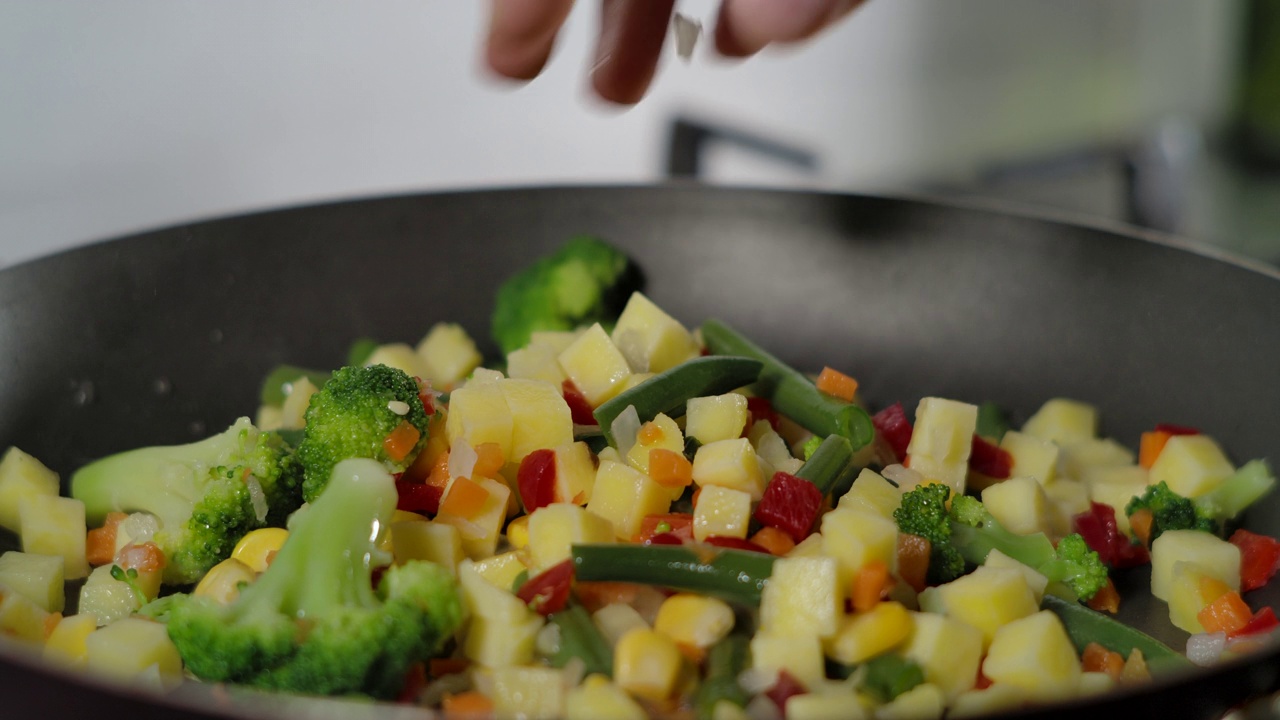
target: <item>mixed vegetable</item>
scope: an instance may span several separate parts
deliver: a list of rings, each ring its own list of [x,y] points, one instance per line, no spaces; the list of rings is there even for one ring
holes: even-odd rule
[[[37,649],[49,660],[164,689],[192,678],[312,695],[356,695],[441,709],[445,718],[636,718],[671,715],[701,720],[962,717],[1105,691],[1165,671],[1252,651],[1276,635],[1276,614],[1247,600],[1280,566],[1280,541],[1238,527],[1240,515],[1276,484],[1265,460],[1234,466],[1214,439],[1191,428],[1157,424],[1135,452],[1099,434],[1097,409],[1076,400],[1050,399],[1017,430],[994,405],[926,396],[910,415],[900,402],[869,414],[853,377],[829,366],[813,377],[788,366],[723,321],[707,320],[693,333],[644,295],[637,264],[601,240],[579,237],[508,281],[498,294],[491,331],[504,356],[488,365],[463,327],[440,323],[416,346],[359,341],[337,371],[282,366],[267,376],[258,413],[199,443],[127,451],[76,469],[62,498],[58,475],[16,447],[0,459],[0,526],[17,535],[23,549],[0,555],[0,634]],[[1152,591],[1189,639],[1182,653],[1112,619],[1122,602],[1114,573],[1150,563]]]

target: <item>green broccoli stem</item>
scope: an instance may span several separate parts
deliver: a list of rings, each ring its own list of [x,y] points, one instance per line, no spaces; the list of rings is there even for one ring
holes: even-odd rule
[[[774,556],[762,553],[725,549],[696,550],[679,546],[604,544],[574,544],[572,548],[576,581],[615,581],[641,583],[710,595],[731,602],[747,606],[759,605],[763,589],[772,571]]]
[[[1223,522],[1233,519],[1272,490],[1276,481],[1266,461],[1261,459],[1248,462],[1216,488],[1208,493],[1192,500],[1199,513],[1218,522]]]
[[[278,406],[282,404],[288,395],[286,388],[301,378],[305,378],[318,388],[323,386],[330,378],[331,372],[310,369],[288,364],[282,364],[271,370],[263,380],[260,391],[260,401],[263,405]]]
[[[770,401],[775,409],[817,435],[840,435],[849,441],[852,450],[857,451],[873,441],[875,432],[869,415],[860,407],[820,392],[813,383],[802,374],[779,360],[730,327],[717,320],[707,320],[701,329],[703,339],[710,351],[718,355],[732,355],[754,358],[764,363],[759,379],[754,386],[755,390]]]
[[[810,481],[825,495],[830,494],[836,484],[847,468],[853,456],[853,450],[847,439],[838,435],[828,435],[796,473],[796,476]]]
[[[550,621],[559,628],[559,648],[549,659],[553,667],[563,667],[573,658],[583,659],[586,674],[602,674],[608,676],[612,676],[613,656],[611,647],[583,606],[573,603],[563,610],[550,616]]]
[[[1187,668],[1191,666],[1185,656],[1142,632],[1080,604],[1046,594],[1042,602],[1042,608],[1051,611],[1058,616],[1077,650],[1082,653],[1089,644],[1095,642],[1126,657],[1135,649],[1139,650],[1152,670]]]
[[[966,561],[975,564],[982,564],[991,550],[995,549],[1032,568],[1039,568],[1056,559],[1056,551],[1051,541],[1042,533],[1027,535],[1018,535],[1007,530],[989,515],[979,527],[955,522],[951,522],[951,537],[954,544]]]
[[[713,645],[708,652],[706,663],[706,676],[692,699],[696,720],[712,720],[715,716],[715,706],[723,700],[739,707],[745,707],[751,696],[743,689],[738,679],[748,662],[750,637],[742,633],[732,633]]]
[[[672,416],[683,415],[686,402],[691,398],[723,394],[755,382],[761,373],[762,363],[754,359],[738,357],[708,357],[693,359],[669,369],[619,394],[599,406],[593,413],[603,435],[610,445],[617,446],[611,431],[612,422],[629,406],[634,406],[641,422],[650,421],[660,413]]]

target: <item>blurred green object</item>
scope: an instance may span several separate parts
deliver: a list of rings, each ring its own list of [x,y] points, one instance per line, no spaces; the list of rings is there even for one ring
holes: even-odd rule
[[[1280,170],[1280,3],[1275,0],[1249,0],[1245,14],[1244,45],[1241,91],[1239,100],[1237,138],[1242,159],[1248,163]]]

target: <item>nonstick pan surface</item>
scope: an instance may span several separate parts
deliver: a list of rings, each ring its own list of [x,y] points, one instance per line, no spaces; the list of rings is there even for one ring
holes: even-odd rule
[[[1193,425],[1219,439],[1237,464],[1256,457],[1280,458],[1280,384],[1280,274],[1132,233],[923,201],[832,194],[672,187],[520,189],[397,197],[312,206],[197,223],[103,243],[0,271],[0,446],[18,445],[67,477],[82,462],[130,447],[191,441],[255,412],[259,380],[278,362],[336,368],[354,338],[414,342],[436,321],[460,322],[492,353],[486,330],[494,290],[506,276],[575,234],[597,234],[631,253],[646,270],[648,296],[691,327],[712,316],[728,321],[798,368],[848,368],[874,409],[932,394],[971,402],[994,401],[1010,411],[1016,426],[1051,396],[1080,398],[1100,407],[1103,433],[1135,448],[1141,431],[1159,422]],[[234,699],[198,686],[165,700],[124,692],[0,647],[2,717],[114,717],[295,716],[303,709]],[[1211,718],[1239,700],[1280,686],[1280,652],[1273,648],[1252,658],[1091,701],[1039,710],[1039,717],[1097,712]],[[1123,619],[1176,646],[1186,642],[1137,575],[1124,588]],[[1280,535],[1280,495],[1272,495],[1249,513],[1248,527]],[[1280,586],[1252,593],[1252,604],[1280,605]]]

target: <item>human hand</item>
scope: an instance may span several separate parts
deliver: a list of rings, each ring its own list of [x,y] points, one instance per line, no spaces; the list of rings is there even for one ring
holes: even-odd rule
[[[642,98],[651,82],[670,23],[676,0],[602,0],[601,27],[590,74],[593,90],[605,100],[621,104],[634,104]],[[715,46],[723,56],[748,57],[772,43],[788,43],[808,39],[860,6],[864,0],[722,0],[714,32]],[[549,58],[557,34],[573,6],[574,0],[493,0],[485,55],[488,66],[499,75],[518,80],[531,80],[539,74]]]

